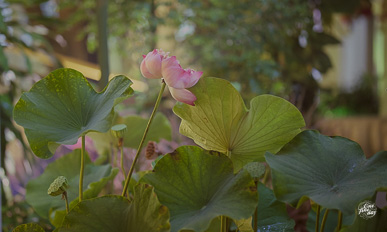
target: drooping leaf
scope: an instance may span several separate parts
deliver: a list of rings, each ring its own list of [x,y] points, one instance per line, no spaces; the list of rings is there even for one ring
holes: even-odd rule
[[[193,139],[197,144],[206,149],[218,151],[229,155],[233,161],[235,169],[238,170],[251,161],[264,161],[264,152],[269,151],[275,153],[285,144],[295,136],[305,124],[302,116],[295,106],[281,98],[270,95],[263,95],[255,97],[251,102],[249,111],[246,107],[240,95],[234,87],[226,80],[215,78],[202,78],[194,87],[190,89],[196,96],[195,106],[179,103],[176,104],[173,110],[182,120],[180,127],[180,133]]]
[[[12,232],[45,232],[45,230],[39,225],[35,223],[26,223],[28,224],[23,224],[16,227]]]
[[[65,176],[69,183],[69,187],[67,191],[68,198],[70,202],[74,200],[78,197],[78,193],[80,162],[80,156],[81,158],[80,150],[76,150],[71,153],[64,156],[49,164],[42,175],[37,178],[32,180],[27,185],[26,192],[26,200],[40,216],[47,219],[49,217],[49,213],[54,213],[55,210],[65,210],[65,202],[59,197],[52,197],[48,195],[47,191],[50,185],[58,175]],[[95,166],[90,160],[86,154],[85,164],[83,189],[84,189],[84,199],[96,197],[109,180],[112,180],[118,172],[118,169],[112,169],[110,165]]]
[[[145,175],[141,180],[154,186],[157,195],[161,203],[169,208],[171,215],[171,231],[175,232],[183,229],[187,230],[204,231],[208,228],[212,220],[217,217],[223,215],[235,220],[247,218],[252,214],[257,204],[257,193],[253,179],[246,170],[242,170],[235,176],[231,160],[227,157],[216,152],[210,153],[194,146],[184,146],[179,148],[174,152],[165,156],[157,162],[153,172]]]
[[[153,188],[145,185],[137,185],[135,188],[134,198],[131,203],[124,197],[111,195],[82,201],[73,208],[65,218],[61,228],[59,228],[58,232],[92,232],[133,231],[144,231],[165,232],[169,231],[170,225],[168,221],[169,217],[169,212],[167,208],[159,203],[156,196],[153,191]]]
[[[60,144],[75,144],[79,137],[91,131],[105,132],[109,130],[111,126],[114,114],[114,106],[129,96],[133,91],[129,86],[133,83],[124,76],[118,76],[112,79],[107,86],[102,92],[97,93],[88,82],[81,73],[72,69],[59,69],[52,72],[46,77],[35,84],[29,91],[22,94],[14,109],[14,119],[19,125],[23,126],[32,150],[39,158],[50,158]]]
[[[271,232],[278,231],[287,232],[294,231],[295,222],[288,216],[285,204],[277,200],[272,190],[268,188],[261,183],[258,183],[258,192],[259,196],[258,211],[258,231],[265,232]]]
[[[351,140],[341,137],[330,137],[322,135],[315,131],[308,130],[301,133],[297,136],[276,155],[266,153],[266,159],[272,170],[273,186],[276,197],[280,200],[295,205],[304,196],[308,197],[318,204],[325,208],[342,210],[343,214],[353,214],[359,202],[364,199],[372,196],[377,189],[387,187],[387,179],[382,177],[387,176],[387,152],[379,152],[367,160],[359,145]]]

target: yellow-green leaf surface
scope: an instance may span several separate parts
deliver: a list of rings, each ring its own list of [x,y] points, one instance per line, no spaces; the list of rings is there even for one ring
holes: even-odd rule
[[[16,227],[12,232],[43,232],[45,231],[42,227],[37,224],[33,223],[26,223],[28,224],[23,224]]]
[[[58,230],[60,232],[168,232],[170,228],[169,219],[169,212],[167,207],[161,205],[153,191],[152,187],[144,185],[138,185],[135,187],[134,198],[130,203],[125,197],[110,195],[83,201],[77,204],[66,216],[62,225]]]
[[[180,133],[193,139],[197,144],[206,149],[218,151],[229,155],[233,161],[236,171],[251,161],[264,161],[264,153],[268,151],[275,153],[301,131],[300,128],[305,125],[302,115],[291,103],[281,98],[270,95],[264,95],[258,96],[251,100],[250,109],[247,109],[239,93],[228,81],[222,79],[209,77],[207,78],[202,78],[194,87],[189,89],[196,95],[195,107],[181,103],[177,103],[173,110],[182,120],[180,127]]]
[[[123,76],[117,76],[113,78],[102,92],[97,93],[81,73],[72,69],[59,69],[52,72],[46,77],[35,84],[29,91],[22,94],[14,109],[14,119],[19,125],[23,126],[32,150],[39,158],[50,158],[60,144],[75,144],[79,137],[91,131],[105,132],[109,130],[111,126],[114,114],[114,106],[124,99],[130,96],[133,91],[130,87],[132,83],[129,79]]]

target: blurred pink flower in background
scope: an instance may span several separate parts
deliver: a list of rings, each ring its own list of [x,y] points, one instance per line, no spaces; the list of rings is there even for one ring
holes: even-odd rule
[[[204,72],[199,71],[195,71],[191,69],[183,69],[179,63],[175,56],[170,57],[168,54],[160,49],[156,49],[143,56],[143,60],[140,67],[141,72],[144,77],[152,79],[158,79],[163,78],[165,82],[168,86],[170,90],[172,97],[178,101],[191,105],[193,105],[196,100],[196,96],[187,89],[195,85],[199,80],[203,73]]]

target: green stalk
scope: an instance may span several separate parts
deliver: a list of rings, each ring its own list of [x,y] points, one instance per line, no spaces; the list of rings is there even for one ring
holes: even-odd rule
[[[258,207],[256,207],[254,214],[254,225],[253,223],[254,227],[254,231],[257,231],[258,229]]]
[[[254,229],[255,232],[258,230],[258,206],[257,206],[254,213],[253,225]],[[257,187],[259,180],[257,177],[254,182],[255,184],[256,190],[257,188]]]
[[[262,182],[266,187],[267,183],[267,182],[269,178],[270,172],[270,167],[268,166],[267,165],[265,171],[264,176]]]
[[[320,210],[321,206],[319,204],[317,207],[316,217],[315,232],[318,232],[319,224]]]
[[[322,224],[320,230],[320,232],[324,232],[324,229],[326,222],[329,210],[330,209],[326,209],[326,210],[323,217]]]
[[[83,197],[83,184],[84,168],[84,164],[85,148],[85,136],[82,136],[82,141],[81,158],[81,166],[80,171],[79,188],[79,202],[81,202]]]
[[[120,146],[121,156],[121,162],[120,160],[121,164],[121,167],[124,178],[125,182],[126,180],[126,172],[124,166],[124,161],[123,156],[124,158],[123,153],[123,148],[122,141]]]
[[[338,227],[337,231],[340,231],[342,226],[342,213],[339,209],[338,214],[338,224],[337,229]]]
[[[69,205],[68,200],[67,193],[65,190],[63,193],[63,197],[65,200],[66,208],[66,212],[68,215],[69,211]]]
[[[131,177],[134,170],[135,165],[138,159],[140,154],[145,140],[151,124],[157,110],[160,104],[162,96],[163,93],[166,85],[163,79],[162,83],[162,87],[161,88],[157,99],[153,110],[148,122],[141,141],[140,142],[136,155],[132,164],[129,172],[125,181],[125,184],[123,189],[122,196],[124,197],[126,194]]]

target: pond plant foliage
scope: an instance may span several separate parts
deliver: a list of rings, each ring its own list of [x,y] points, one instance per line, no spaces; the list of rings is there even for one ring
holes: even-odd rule
[[[202,77],[202,72],[182,68],[176,58],[161,50],[154,50],[145,56],[139,68],[146,78],[161,80],[161,88],[152,113],[148,121],[137,116],[124,118],[116,117],[115,106],[132,95],[131,81],[125,76],[115,76],[101,92],[96,92],[81,73],[72,69],[58,69],[49,74],[21,96],[14,109],[14,120],[23,127],[31,148],[35,155],[44,159],[52,157],[59,145],[73,145],[81,138],[82,147],[50,163],[42,175],[28,183],[26,200],[40,216],[50,220],[56,231],[108,232],[113,231],[200,231],[239,231],[243,232],[260,231],[294,231],[295,222],[287,215],[286,204],[296,207],[309,200],[312,205],[309,221],[314,221],[314,231],[324,231],[324,227],[340,231],[360,231],[353,228],[374,228],[378,231],[387,231],[386,209],[378,209],[376,216],[370,220],[356,217],[359,203],[365,200],[374,200],[375,191],[387,189],[387,152],[380,152],[367,159],[357,143],[342,137],[329,137],[321,134],[317,131],[304,129],[304,119],[298,109],[285,99],[271,95],[255,96],[247,106],[239,93],[228,80],[212,77]],[[152,171],[135,173],[135,167],[142,150],[149,141],[157,141],[162,138],[171,139],[168,119],[156,113],[166,86],[177,101],[172,111],[181,118],[180,133],[192,139],[198,146],[182,146],[168,154],[163,154],[154,161]],[[91,135],[99,147],[108,147],[114,136],[109,132],[112,128],[116,138],[120,139],[121,165],[124,161],[122,149],[126,147],[138,148],[130,170],[119,169],[100,159],[93,162],[85,150],[85,135]],[[109,184],[120,171],[125,176],[121,196],[109,193]],[[44,231],[38,224],[31,223],[18,226],[14,231]],[[49,196],[46,191],[55,182],[49,193],[66,194],[67,205],[58,198]],[[336,217],[327,217],[330,210]]]

